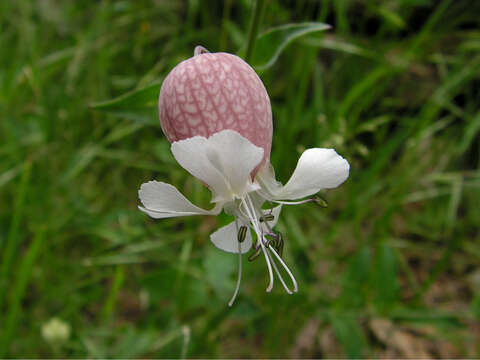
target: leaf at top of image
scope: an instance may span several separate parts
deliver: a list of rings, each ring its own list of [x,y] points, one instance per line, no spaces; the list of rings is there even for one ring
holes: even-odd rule
[[[253,68],[258,71],[265,70],[271,67],[277,60],[280,55],[287,46],[294,41],[304,36],[315,32],[328,30],[332,27],[328,24],[317,22],[304,22],[302,23],[291,23],[272,28],[264,32],[258,36],[252,58],[250,62]],[[241,49],[239,53],[242,57],[246,49]]]
[[[139,122],[151,124],[157,124],[158,115],[157,112],[157,103],[161,85],[161,83],[155,83],[140,89],[136,89],[113,99],[102,102],[95,103],[90,105],[90,108],[119,116],[120,117]]]

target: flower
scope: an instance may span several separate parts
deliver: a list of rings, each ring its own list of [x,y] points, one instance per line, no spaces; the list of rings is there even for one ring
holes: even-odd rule
[[[203,182],[211,190],[213,207],[209,210],[203,209],[191,203],[173,186],[164,182],[150,181],[141,185],[138,195],[142,204],[139,209],[155,219],[194,215],[217,215],[223,210],[234,217],[234,221],[211,234],[210,239],[216,247],[227,252],[238,254],[239,266],[237,285],[229,305],[233,304],[240,286],[242,270],[242,255],[254,247],[249,259],[253,259],[263,254],[268,268],[269,282],[266,291],[272,291],[275,272],[288,294],[299,291],[296,279],[282,258],[284,242],[282,235],[274,230],[283,205],[301,204],[318,200],[313,195],[324,189],[335,188],[347,179],[349,172],[349,163],[332,149],[312,148],[303,152],[291,177],[284,186],[276,180],[270,157],[272,127],[270,103],[265,88],[256,74],[244,61],[233,55],[221,53],[210,54],[197,47],[193,58],[180,63],[165,79],[159,98],[160,119],[163,131],[171,142],[171,150],[178,163],[191,174]],[[287,286],[277,266],[277,262],[283,267],[291,279],[292,287]],[[265,202],[279,204],[271,209],[263,209]],[[207,77],[210,85],[205,87]]]
[[[69,324],[58,318],[54,317],[47,322],[42,325],[41,330],[42,337],[48,342],[54,345],[57,344],[61,344],[68,340],[70,336],[71,329]]]

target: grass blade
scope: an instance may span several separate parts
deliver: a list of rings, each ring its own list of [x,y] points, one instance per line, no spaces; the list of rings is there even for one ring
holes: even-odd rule
[[[19,233],[20,229],[20,224],[23,217],[26,194],[28,189],[31,175],[31,164],[28,160],[24,166],[23,172],[18,191],[16,195],[16,200],[12,217],[9,231],[5,246],[5,250],[3,254],[0,270],[0,309],[2,308],[9,276],[12,264],[15,257],[15,252],[18,246],[20,239]],[[4,244],[0,242],[0,250]]]
[[[135,90],[108,101],[91,104],[89,108],[109,113],[131,120],[145,123],[158,124],[157,101],[162,83],[156,83],[144,88]]]
[[[11,294],[11,296],[7,310],[5,323],[2,326],[4,329],[3,335],[0,341],[0,358],[3,358],[8,352],[11,341],[16,329],[21,312],[21,302],[25,294],[28,283],[30,279],[33,267],[38,256],[43,242],[45,238],[45,230],[38,231],[26,253],[19,267],[18,274],[15,280]]]

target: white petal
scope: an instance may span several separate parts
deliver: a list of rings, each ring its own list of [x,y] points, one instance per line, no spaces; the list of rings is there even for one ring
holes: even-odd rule
[[[241,194],[244,190],[245,184],[251,184],[250,175],[254,168],[258,166],[263,157],[264,152],[263,148],[256,146],[247,139],[235,131],[229,130],[225,130],[211,136],[208,140],[211,146],[209,150],[208,156],[213,165],[223,174],[229,182],[232,188],[237,194]]]
[[[255,179],[260,183],[261,188],[258,192],[261,198],[264,198],[270,200],[275,200],[275,194],[284,186],[276,180],[273,166],[269,163],[265,163],[259,170],[257,174]]]
[[[207,139],[203,137],[197,136],[184,140],[174,142],[171,147],[172,152],[178,163],[194,176],[206,183],[216,195],[212,201],[227,201],[235,197],[241,197],[247,192],[258,189],[258,185],[251,182],[250,175],[251,171],[259,164],[263,157],[263,149],[255,145],[235,131],[225,130],[211,136]]]
[[[234,221],[228,225],[222,227],[210,235],[210,239],[215,246],[220,249],[227,252],[234,253],[238,253],[238,241],[237,226]],[[250,229],[247,229],[246,239],[240,244],[240,249],[242,254],[248,252],[252,245],[252,238],[251,234]],[[239,227],[243,224],[239,222],[238,226]]]
[[[223,175],[213,166],[207,156],[207,152],[209,147],[206,137],[196,136],[191,138],[172,143],[171,150],[177,162],[191,174],[209,186],[211,190],[217,193],[223,193],[228,192],[228,186]]]
[[[293,174],[285,186],[281,186],[275,181],[273,173],[267,166],[260,170],[258,179],[262,183],[262,187],[265,192],[274,199],[279,200],[293,200],[305,197],[316,193],[323,189],[335,188],[345,181],[348,177],[349,173],[349,165],[347,161],[339,155],[333,149],[315,148],[304,151],[299,160]]]
[[[149,181],[149,182],[142,184],[139,191],[139,197],[144,207],[139,207],[140,210],[146,213],[153,218],[163,218],[194,215],[217,215],[221,210],[221,206],[220,204],[216,206],[211,210],[205,210],[194,205],[188,200],[173,186],[166,183],[154,181]]]

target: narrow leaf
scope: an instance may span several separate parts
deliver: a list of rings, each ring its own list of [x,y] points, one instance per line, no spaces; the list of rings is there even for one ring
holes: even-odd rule
[[[377,300],[377,304],[381,309],[390,306],[396,302],[398,297],[397,266],[397,258],[395,250],[391,246],[386,243],[382,243],[378,249],[375,277],[375,281]]]
[[[313,33],[313,32],[324,31],[331,28],[330,25],[317,22],[306,22],[302,23],[286,24],[281,26],[272,28],[263,33],[258,36],[252,59],[250,64],[257,70],[265,70],[272,66],[277,60],[279,56],[290,43],[306,35]]]
[[[157,104],[161,83],[156,83],[144,88],[135,90],[108,101],[91,104],[90,107],[93,109],[113,114],[123,118],[144,123],[157,124],[158,115]]]
[[[3,332],[0,341],[0,358],[3,358],[8,353],[11,346],[11,342],[14,338],[22,313],[22,301],[24,297],[31,278],[32,271],[36,260],[40,252],[42,244],[45,238],[45,230],[42,229],[36,234],[22,259],[16,274],[15,280],[9,292],[10,297],[10,301],[7,308],[6,318],[2,325]],[[16,337],[20,336],[18,333]]]
[[[367,282],[370,275],[371,267],[371,253],[369,247],[364,247],[350,259],[348,267],[343,280],[343,285],[342,294],[339,302],[343,307],[348,308],[359,307],[364,306],[366,298],[367,286]]]
[[[0,248],[3,252],[0,264],[0,309],[2,308],[10,281],[10,279],[14,262],[17,258],[18,254],[16,254],[22,239],[21,231],[27,192],[29,188],[32,168],[32,163],[27,160],[23,166],[23,172],[16,196],[13,213],[11,219],[10,228],[5,241],[0,238]]]
[[[342,346],[348,358],[355,359],[362,358],[364,355],[364,349],[366,341],[363,331],[356,319],[352,316],[341,314],[332,314],[330,321],[332,325],[335,336]]]

